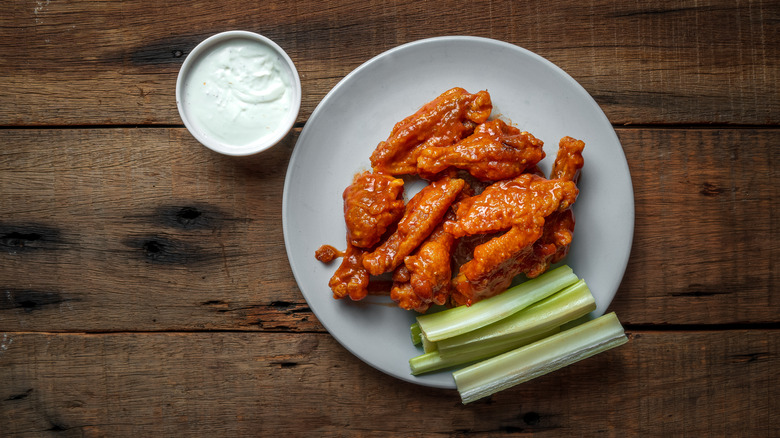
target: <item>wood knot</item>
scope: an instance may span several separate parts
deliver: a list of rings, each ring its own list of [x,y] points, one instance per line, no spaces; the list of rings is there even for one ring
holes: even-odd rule
[[[147,257],[154,258],[160,253],[164,252],[165,246],[163,243],[153,240],[143,243],[142,248],[145,252]]]
[[[722,188],[710,183],[706,182],[702,184],[702,187],[699,193],[705,196],[716,196],[725,192],[725,189]]]
[[[151,235],[147,236],[130,237],[124,240],[124,244],[143,256],[146,261],[167,264],[183,264],[209,261],[219,258],[219,253],[208,251],[184,241],[166,237]]]
[[[43,235],[36,233],[26,233],[13,232],[2,235],[0,238],[3,242],[4,245],[14,247],[24,247],[26,243],[36,241],[41,239]]]
[[[539,423],[541,419],[541,416],[537,413],[533,412],[529,412],[525,414],[522,416],[524,422],[528,425],[535,425]]]
[[[18,289],[3,289],[4,294],[0,299],[0,310],[21,309],[27,313],[39,310],[52,306],[56,306],[68,302],[76,302],[81,300],[77,298],[65,297],[60,291],[49,291]]]
[[[186,227],[194,223],[202,214],[197,208],[193,207],[182,207],[176,214],[176,221],[180,224]]]
[[[57,247],[60,242],[59,239],[60,231],[51,227],[36,225],[4,226],[0,223],[0,249],[13,254],[23,251],[37,249],[53,249]]]

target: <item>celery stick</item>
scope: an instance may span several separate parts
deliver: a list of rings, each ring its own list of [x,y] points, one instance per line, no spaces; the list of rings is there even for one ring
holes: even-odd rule
[[[409,363],[412,375],[418,375],[458,365],[466,362],[461,362],[456,358],[451,358],[448,360],[443,360],[440,356],[437,351],[431,351],[433,352],[424,353],[409,360]]]
[[[411,338],[413,345],[422,345],[424,352],[427,353],[438,350],[437,343],[429,341],[422,333],[419,324],[413,323],[410,328]]]
[[[484,344],[499,343],[511,343],[512,338],[522,338],[532,333],[546,330],[576,319],[589,313],[596,308],[595,300],[583,279],[574,284],[506,318],[489,325],[461,335],[438,341],[438,350],[442,357],[455,356],[467,353],[472,350],[484,348]]]
[[[422,342],[423,350],[426,353],[432,352],[438,350],[437,343],[429,340],[423,334],[422,338]]]
[[[525,346],[477,363],[454,372],[453,375],[463,403],[466,404],[553,371],[599,353],[623,344],[628,340],[622,326],[614,313],[610,313],[570,329]]]
[[[422,333],[419,324],[415,322],[411,325],[410,330],[411,338],[413,345],[417,345],[421,344],[422,340]]]
[[[500,294],[478,302],[470,306],[461,306],[449,309],[436,313],[418,316],[417,321],[424,335],[429,341],[436,342],[480,328],[511,315],[536,302],[541,300],[570,285],[579,280],[569,266],[564,266],[548,271],[540,276],[517,285]]]
[[[531,343],[552,335],[561,331],[558,327],[540,332],[528,333],[525,338],[515,338],[507,342],[484,343],[482,349],[475,349],[467,353],[456,356],[443,357],[436,351],[427,352],[414,357],[409,360],[410,367],[412,375],[417,375],[473,362],[491,357]]]

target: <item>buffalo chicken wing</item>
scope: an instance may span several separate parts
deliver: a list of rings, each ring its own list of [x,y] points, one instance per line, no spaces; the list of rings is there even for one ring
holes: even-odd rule
[[[354,246],[367,249],[378,243],[388,227],[395,223],[402,215],[405,207],[402,195],[404,181],[391,176],[367,172],[363,172],[355,177],[352,184],[343,192],[344,208],[344,214],[347,230],[347,240]]]
[[[447,91],[410,116],[395,125],[386,141],[380,142],[370,157],[371,164],[375,172],[393,175],[417,174],[417,158],[422,151],[430,147],[449,146],[471,134],[477,125],[486,121],[492,110],[490,95],[484,90],[472,95],[462,88],[454,88]]]
[[[528,224],[531,217],[545,217],[558,209],[564,209],[575,202],[578,192],[576,185],[572,181],[550,180],[531,174],[523,174],[513,179],[500,181],[490,185],[480,194],[460,201],[457,208],[457,219],[453,222],[446,224],[449,232],[458,237],[506,230],[518,224]]]
[[[348,243],[346,251],[343,254],[342,262],[329,281],[329,285],[333,293],[334,298],[338,299],[349,297],[353,300],[360,300],[368,296],[369,274],[362,264],[362,259],[365,251]]]
[[[460,202],[457,211],[457,219],[445,225],[445,229],[456,237],[497,232],[504,233],[476,247],[472,259],[461,266],[453,282],[455,290],[452,297],[454,303],[468,305],[501,292],[507,288],[515,276],[527,270],[527,260],[534,250],[533,245],[544,233],[545,218],[558,211],[565,211],[576,199],[579,190],[572,181],[550,180],[531,174],[524,174],[516,178],[495,183],[488,187],[480,194]]]
[[[436,174],[452,167],[468,171],[474,177],[483,181],[495,181],[516,177],[535,165],[544,158],[543,142],[527,132],[523,132],[498,118],[479,125],[470,136],[451,146],[425,148],[420,154],[417,162],[420,175]]]
[[[440,222],[465,185],[465,181],[457,178],[444,177],[425,187],[409,201],[403,216],[398,223],[396,230],[372,252],[363,256],[363,265],[373,275],[379,275],[393,270],[429,236]]]
[[[398,267],[393,277],[394,281],[391,291],[391,298],[398,303],[399,307],[424,313],[433,304],[443,305],[448,301],[451,291],[451,253],[456,239],[444,230],[441,223],[434,232],[423,242],[415,253],[404,258],[404,263]]]

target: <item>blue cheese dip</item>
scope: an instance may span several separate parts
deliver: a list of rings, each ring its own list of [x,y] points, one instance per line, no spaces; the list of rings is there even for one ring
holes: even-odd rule
[[[292,77],[277,53],[270,47],[259,41],[245,38],[234,38],[214,47],[193,65],[186,84],[184,102],[185,110],[201,128],[202,135],[214,138],[230,146],[240,147],[273,135],[288,115],[293,104]]]

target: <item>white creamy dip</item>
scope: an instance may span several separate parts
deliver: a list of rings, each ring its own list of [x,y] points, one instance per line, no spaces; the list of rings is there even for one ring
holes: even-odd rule
[[[199,59],[193,65],[186,83],[183,99],[185,110],[201,128],[202,135],[215,138],[231,146],[243,146],[275,133],[289,112],[293,103],[292,80],[291,75],[272,48],[251,39],[237,38],[220,43]]]

